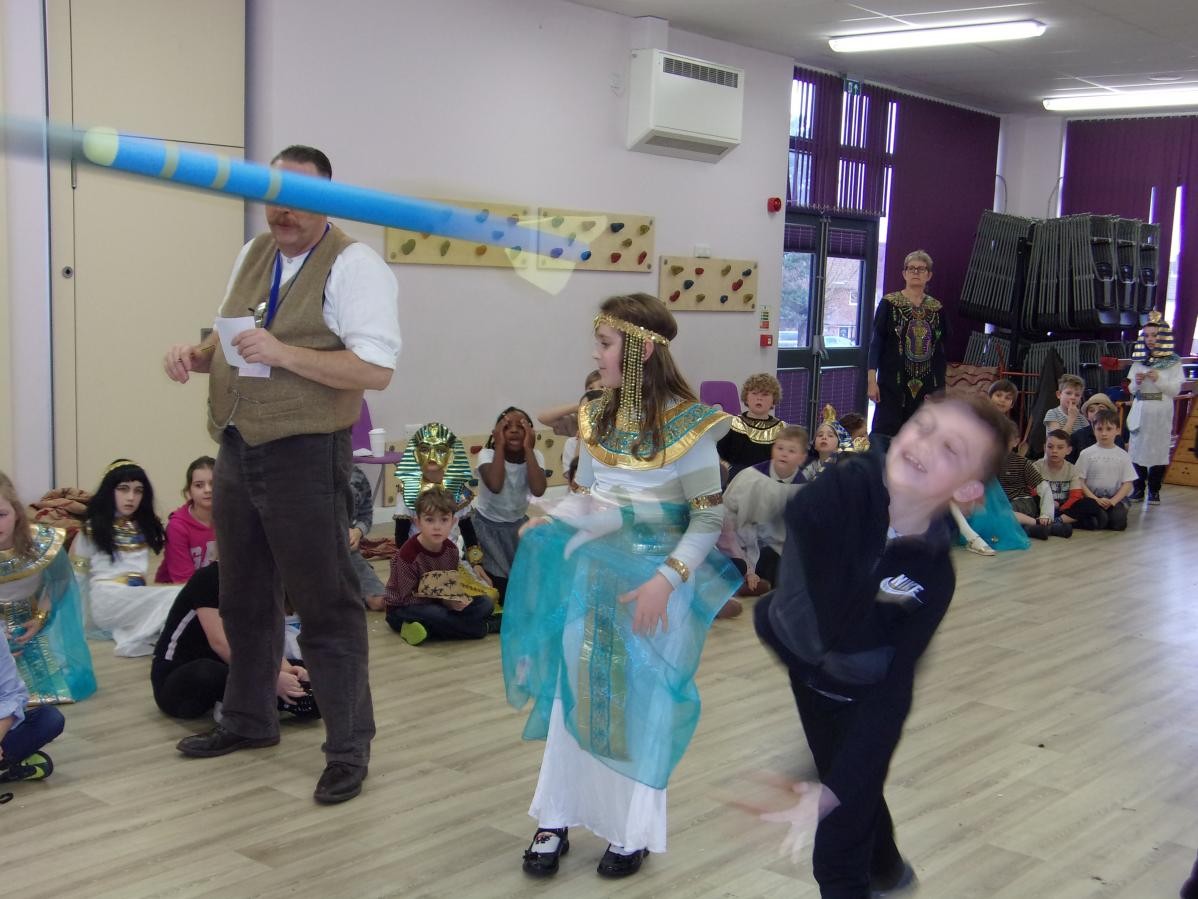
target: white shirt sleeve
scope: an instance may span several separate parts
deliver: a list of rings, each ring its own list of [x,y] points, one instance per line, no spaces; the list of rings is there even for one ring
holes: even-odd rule
[[[227,285],[225,294],[217,308],[217,316],[220,316],[220,311],[231,292],[234,283],[248,253],[250,247],[253,241],[251,240],[244,245],[235,259]]]
[[[398,313],[398,286],[394,274],[380,256],[364,244],[357,242],[346,248],[334,261],[325,289],[325,322],[350,350],[365,362],[394,370],[402,346]]]

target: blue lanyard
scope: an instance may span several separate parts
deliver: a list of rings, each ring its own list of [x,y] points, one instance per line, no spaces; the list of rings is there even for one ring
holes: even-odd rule
[[[282,260],[281,251],[276,250],[273,275],[265,318],[262,327],[268,330],[277,312],[279,303],[282,268]],[[326,222],[326,227],[321,237],[308,253],[300,267],[300,271],[293,277],[298,278],[300,273],[313,252],[328,232],[331,226]]]

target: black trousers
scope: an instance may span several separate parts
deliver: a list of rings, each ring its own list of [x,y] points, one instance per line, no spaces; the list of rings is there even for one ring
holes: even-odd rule
[[[1135,493],[1144,491],[1146,483],[1149,493],[1159,494],[1167,468],[1165,465],[1148,467],[1134,464],[1138,477],[1134,485]]]
[[[229,666],[215,659],[201,658],[178,664],[158,659],[154,660],[151,670],[151,681],[155,702],[165,714],[179,718],[197,718],[207,715],[224,695],[228,676]]]
[[[881,389],[880,400],[875,407],[871,433],[893,437],[922,404],[928,394],[934,392],[924,387],[916,396],[912,396],[909,390],[893,391]]]
[[[494,603],[488,597],[475,597],[468,607],[460,611],[454,611],[440,603],[432,602],[395,607],[387,611],[386,620],[393,630],[399,631],[404,623],[417,622],[424,626],[430,638],[439,639],[483,639],[487,634],[487,620],[494,610]]]
[[[368,677],[367,633],[357,577],[348,553],[348,515],[345,502],[351,465],[350,432],[293,436],[251,448],[234,428],[225,430],[214,474],[214,520],[220,557],[220,610],[232,656],[224,698],[222,724],[235,733],[255,739],[279,734],[275,685],[283,652],[284,594],[303,621],[299,644],[326,730],[325,759],[366,766],[375,729]]]
[[[883,795],[884,782],[894,745],[878,745],[871,748],[879,757],[863,767],[862,782],[854,800],[844,801],[818,824],[813,851],[813,871],[824,899],[870,899],[871,882],[892,883],[903,869],[903,861],[894,839],[893,823]],[[869,739],[872,730],[868,711],[858,702],[835,700],[808,687],[799,676],[800,662],[776,636],[768,617],[773,595],[761,598],[753,611],[758,636],[786,664],[803,729],[821,781],[833,767],[839,753],[853,740]]]

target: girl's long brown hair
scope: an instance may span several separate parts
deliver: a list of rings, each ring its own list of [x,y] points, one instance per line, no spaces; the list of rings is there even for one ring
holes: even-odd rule
[[[15,516],[13,549],[18,556],[27,557],[33,553],[33,544],[26,509],[17,494],[13,482],[5,473],[0,472],[0,496],[10,504],[13,508]]]
[[[641,430],[631,447],[632,456],[650,457],[665,447],[661,415],[673,400],[697,402],[696,393],[679,371],[667,346],[654,344],[652,353],[644,365],[644,379],[642,391],[642,406],[644,414]],[[601,312],[653,331],[670,340],[675,338],[678,330],[675,318],[660,300],[644,292],[610,297],[600,305]],[[597,442],[614,430],[621,389],[615,388],[600,415],[593,432],[593,440]],[[621,332],[623,347],[626,353],[628,344]]]

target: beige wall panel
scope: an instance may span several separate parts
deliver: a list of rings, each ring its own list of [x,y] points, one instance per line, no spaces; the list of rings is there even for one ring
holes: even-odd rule
[[[112,459],[127,455],[143,464],[163,497],[158,510],[163,515],[172,508],[189,460],[216,449],[205,431],[207,376],[198,376],[185,386],[166,379],[160,361],[171,343],[198,340],[201,327],[210,327],[225,291],[231,265],[242,242],[243,203],[216,194],[185,190],[89,168],[79,168],[75,196],[75,288],[77,433],[59,435],[59,440],[75,440],[78,463],[77,483],[88,488]]]
[[[13,466],[14,443],[12,430],[13,410],[12,393],[14,386],[10,361],[13,356],[8,343],[11,339],[12,332],[9,315],[10,301],[9,283],[5,273],[9,270],[8,264],[7,167],[0,160],[0,471],[11,473]],[[0,115],[4,114],[4,91],[3,66],[0,64]],[[5,9],[0,5],[0,33],[3,33],[5,22]]]
[[[75,0],[70,4],[72,51],[76,77],[74,83],[74,122],[83,125],[108,125],[122,130],[174,140],[242,147],[244,143],[244,0]]]

